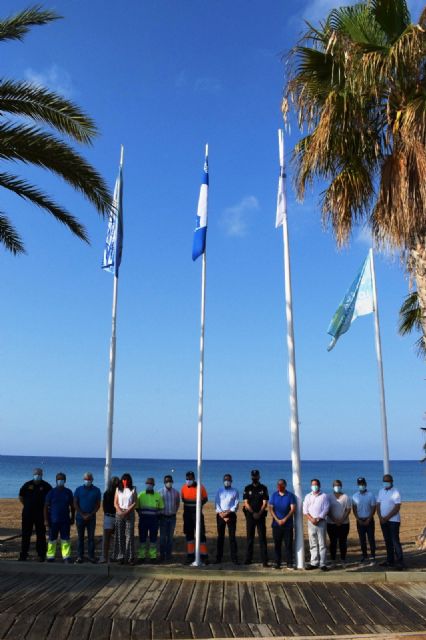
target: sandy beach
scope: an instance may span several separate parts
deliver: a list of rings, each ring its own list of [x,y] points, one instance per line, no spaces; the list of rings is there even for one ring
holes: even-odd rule
[[[420,553],[416,547],[416,538],[426,525],[426,502],[408,502],[403,504],[401,511],[401,537],[407,565],[411,568],[426,569],[426,553]],[[20,539],[5,539],[20,533],[21,506],[18,500],[12,499],[0,499],[0,559],[7,559],[17,558],[19,551]],[[207,536],[210,558],[214,560],[215,556],[216,532],[216,521],[213,504],[208,503],[204,508]],[[178,513],[176,532],[175,559],[177,563],[185,561],[185,544],[183,533],[182,514]],[[355,523],[352,517],[349,538],[348,563],[355,563],[359,558],[359,549]],[[237,534],[240,560],[244,560],[245,548],[245,519],[241,510],[238,515],[237,528]],[[376,538],[378,545],[378,556],[384,555],[384,545],[380,529],[376,520]],[[269,559],[273,560],[273,552],[270,517],[268,515],[267,529],[268,537]],[[100,550],[100,538],[102,534],[102,516],[97,517],[97,549]],[[225,541],[224,564],[229,562],[229,544]],[[74,526],[72,532],[73,551],[75,551],[75,543],[76,531]],[[254,562],[261,562],[256,544]],[[30,557],[36,557],[33,543],[30,550]],[[137,526],[134,531],[137,535]],[[305,530],[305,542],[307,537]]]

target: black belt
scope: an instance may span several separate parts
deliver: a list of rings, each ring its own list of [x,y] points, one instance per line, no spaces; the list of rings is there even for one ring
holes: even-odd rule
[[[106,516],[115,518],[115,514],[112,514],[107,513],[103,514],[106,515]]]
[[[165,515],[167,514],[160,514],[163,516],[161,517],[170,518],[176,517],[176,514],[171,514]]]

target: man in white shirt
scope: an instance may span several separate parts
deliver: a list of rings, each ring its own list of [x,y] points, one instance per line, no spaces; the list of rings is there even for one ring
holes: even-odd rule
[[[327,494],[323,493],[320,488],[320,481],[316,478],[311,480],[311,492],[305,496],[303,503],[303,512],[308,522],[308,532],[310,551],[310,562],[304,567],[308,570],[319,568],[323,571],[329,570],[326,564],[326,520],[330,507],[330,503]]]
[[[367,543],[367,537],[370,548],[370,559],[371,563],[375,563],[376,548],[375,533],[375,526],[374,515],[376,511],[376,499],[372,492],[367,490],[367,483],[364,477],[357,478],[358,491],[352,497],[353,512],[357,523],[357,528],[362,554],[361,563],[368,562]]]
[[[387,560],[381,563],[381,566],[388,567],[394,567],[398,570],[404,570],[402,546],[399,537],[401,497],[399,492],[393,485],[393,477],[389,474],[383,475],[383,487],[379,492],[377,499],[377,511],[386,547],[387,555]]]

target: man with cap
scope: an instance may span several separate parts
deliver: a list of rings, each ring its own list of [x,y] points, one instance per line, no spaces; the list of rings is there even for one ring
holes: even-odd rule
[[[24,561],[27,559],[33,527],[35,528],[36,536],[36,549],[39,561],[44,561],[46,557],[47,546],[46,543],[46,531],[44,519],[44,504],[46,496],[52,488],[51,485],[43,480],[43,471],[40,467],[33,470],[33,478],[21,487],[19,493],[19,500],[23,506],[22,515],[22,526],[21,549],[19,560]]]
[[[196,509],[197,483],[195,480],[195,475],[193,471],[186,472],[186,481],[181,490],[181,498],[184,506],[183,513],[184,533],[186,538],[187,548],[187,563],[189,564],[195,561],[195,541],[196,519]],[[208,552],[205,531],[204,517],[201,512],[200,543],[200,555],[201,559],[204,563],[208,563]],[[208,498],[205,487],[201,484],[201,506],[208,502]]]
[[[352,506],[357,525],[357,530],[362,554],[361,563],[368,562],[367,539],[370,547],[370,561],[374,564],[376,553],[375,528],[374,515],[376,511],[376,500],[374,494],[367,490],[367,483],[365,477],[358,477],[357,480],[358,491],[352,496]]]
[[[159,493],[164,501],[164,508],[160,516],[160,561],[170,561],[172,557],[173,539],[176,523],[176,515],[180,505],[180,496],[178,491],[173,488],[173,477],[168,474],[164,476],[164,487],[160,489]]]
[[[256,529],[257,529],[262,564],[265,567],[269,566],[268,561],[266,535],[266,519],[269,496],[267,487],[260,483],[260,472],[256,469],[251,472],[252,483],[245,487],[243,496],[244,502],[243,510],[246,518],[246,528],[247,544],[245,564],[251,564],[253,557],[253,548]]]
[[[139,515],[139,538],[140,544],[138,552],[138,559],[143,561],[148,557],[151,561],[155,562],[157,558],[157,541],[159,525],[159,516],[164,507],[164,502],[160,493],[154,491],[155,481],[151,476],[146,479],[145,490],[139,493],[136,504],[136,509]]]
[[[223,555],[225,531],[227,526],[228,528],[231,555],[231,559],[234,564],[239,564],[237,550],[236,534],[237,512],[239,504],[239,494],[238,490],[232,487],[232,475],[228,473],[223,476],[223,487],[218,489],[215,499],[215,504],[217,527],[218,536],[217,543],[216,564],[221,563]]]

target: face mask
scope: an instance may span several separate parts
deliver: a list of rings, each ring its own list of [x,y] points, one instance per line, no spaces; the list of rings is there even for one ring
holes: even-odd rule
[[[337,493],[341,493],[342,491],[342,487],[338,486],[334,486],[333,489],[334,492]]]
[[[63,479],[58,479],[56,482],[57,486],[59,487],[63,487],[65,483],[65,480]]]
[[[254,486],[255,485],[259,484],[259,478],[252,478],[252,482]]]
[[[225,480],[224,483],[224,487],[227,488],[231,487],[231,481],[227,480]]]
[[[358,485],[358,488],[360,492],[365,492],[366,490],[366,485]]]
[[[319,486],[317,485],[311,485],[311,491],[315,493],[319,491]]]
[[[390,489],[392,487],[392,483],[390,482],[383,482],[383,487],[386,489]]]
[[[33,477],[34,482],[40,482],[42,478],[42,476],[38,474],[34,474]]]
[[[186,481],[186,485],[189,487],[193,485],[194,481],[194,480],[187,479]]]
[[[146,491],[149,492],[153,492],[153,489],[154,485],[146,483]]]
[[[127,479],[123,479],[122,482],[123,488],[127,488],[128,484],[128,480]]]
[[[165,486],[167,489],[171,489],[173,485],[173,483],[171,482],[167,482],[166,481]]]
[[[84,486],[89,487],[92,485],[92,480],[90,480],[84,479]]]

